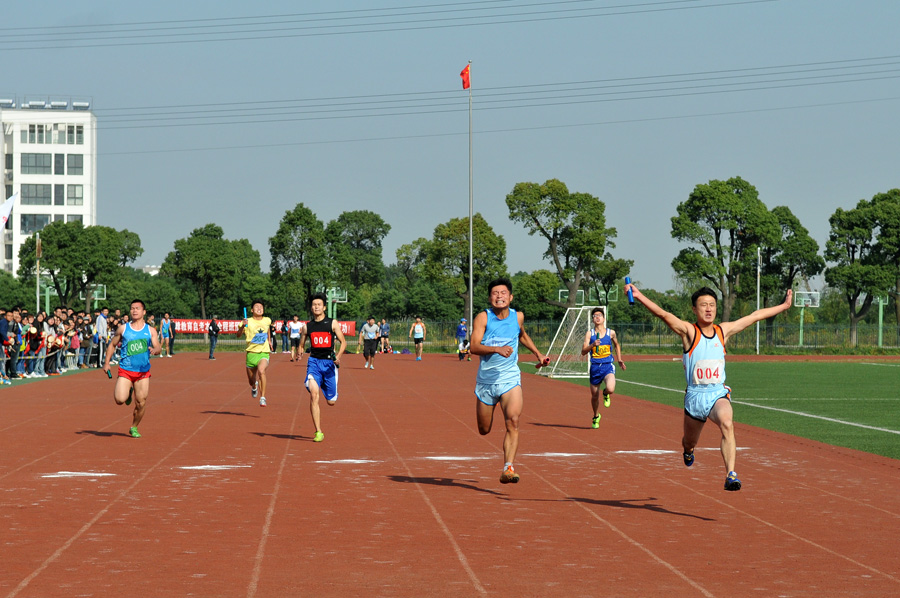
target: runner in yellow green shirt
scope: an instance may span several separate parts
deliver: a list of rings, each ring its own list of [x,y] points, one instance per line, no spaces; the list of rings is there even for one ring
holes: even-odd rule
[[[264,303],[260,300],[254,300],[251,306],[252,317],[243,320],[237,332],[239,336],[243,331],[247,343],[246,352],[246,371],[253,399],[259,396],[259,405],[264,408],[266,404],[265,392],[266,388],[266,370],[269,362],[271,319],[264,316]]]

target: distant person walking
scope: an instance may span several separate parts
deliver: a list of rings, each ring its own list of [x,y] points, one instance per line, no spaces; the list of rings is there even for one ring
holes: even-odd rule
[[[383,318],[380,325],[380,337],[381,349],[383,353],[388,353],[390,349],[389,336],[390,338],[390,324]]]
[[[364,369],[370,369],[374,370],[374,361],[377,350],[380,334],[380,327],[375,322],[374,316],[370,316],[365,324],[360,328],[359,340],[363,345],[363,351],[365,359]]]
[[[170,336],[172,328],[172,323],[169,316],[169,313],[165,313],[160,322],[159,336],[161,341],[162,351],[161,356],[167,357],[171,357],[170,350]]]
[[[408,337],[413,339],[415,347],[416,361],[421,361],[422,357],[423,345],[425,341],[427,330],[425,325],[421,317],[416,316],[415,320],[410,329]]]
[[[210,347],[209,352],[209,360],[216,360],[214,355],[219,335],[221,329],[217,322],[217,316],[214,315],[209,323],[208,330]]]
[[[299,315],[294,315],[291,322],[286,323],[290,342],[291,362],[299,361],[303,353],[303,348],[301,345],[301,338],[305,330],[305,326],[303,322],[299,320]]]

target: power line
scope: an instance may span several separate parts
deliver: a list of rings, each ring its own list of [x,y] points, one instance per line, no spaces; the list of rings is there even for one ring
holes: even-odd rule
[[[728,7],[778,2],[782,0],[729,0],[724,2],[713,0],[667,0],[602,7],[587,7],[543,10],[526,12],[513,12],[507,15],[473,15],[376,22],[366,21],[356,24],[330,25],[307,25],[304,19],[302,25],[284,26],[284,21],[256,23],[245,22],[244,27],[268,27],[235,31],[206,31],[176,32],[184,26],[148,27],[162,22],[132,24],[140,29],[98,31],[82,26],[82,31],[73,31],[66,40],[59,40],[60,33],[47,27],[48,33],[16,34],[5,35],[0,47],[6,51],[110,47],[268,40],[291,38],[433,30],[438,29],[542,22]],[[597,0],[568,0],[564,2],[549,2],[503,7],[508,10],[538,6],[593,2]],[[158,30],[163,33],[141,33]],[[303,15],[284,15],[289,18]],[[242,17],[249,20],[260,17]],[[214,25],[210,27],[223,27],[227,25]],[[27,37],[16,40],[11,37]],[[46,28],[33,28],[38,31]],[[96,28],[104,26],[87,26]]]

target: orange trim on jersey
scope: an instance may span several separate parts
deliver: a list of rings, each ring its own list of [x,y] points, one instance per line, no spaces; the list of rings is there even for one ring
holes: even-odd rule
[[[699,343],[699,339],[703,334],[698,325],[694,323],[695,333],[694,338],[690,347],[685,353],[690,356]],[[722,343],[723,353],[727,354],[723,332],[720,326],[713,324],[715,334],[719,337],[720,342]]]

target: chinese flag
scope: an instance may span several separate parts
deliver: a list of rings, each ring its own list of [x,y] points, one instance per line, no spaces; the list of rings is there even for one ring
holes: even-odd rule
[[[462,79],[462,86],[464,90],[469,89],[470,85],[470,65],[468,65],[461,71],[460,75]]]

